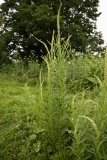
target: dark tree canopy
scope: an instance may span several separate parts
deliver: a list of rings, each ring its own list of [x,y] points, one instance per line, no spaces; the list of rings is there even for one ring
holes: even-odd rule
[[[9,56],[7,53],[7,51],[6,47],[7,49],[5,41],[5,36],[1,36],[0,39],[0,68],[2,64],[7,63],[5,64],[10,63]],[[2,15],[0,13],[0,36],[2,33],[3,27],[3,23],[4,23]]]
[[[40,58],[41,55],[46,55],[46,51],[44,47],[41,43],[37,41],[35,37],[43,41],[48,45],[48,41],[51,41],[53,29],[57,35],[57,24],[56,26],[57,19],[57,15],[60,3],[61,2],[63,3],[62,4],[60,16],[61,32],[61,36],[64,40],[67,39],[68,35],[71,35],[71,40],[70,38],[72,49],[74,49],[80,52],[86,52],[87,48],[92,52],[95,51],[99,51],[101,48],[101,44],[103,44],[102,34],[97,32],[96,29],[96,21],[100,14],[98,11],[99,0],[61,0],[8,0],[4,0],[4,3],[0,6],[2,17],[3,15],[4,22],[4,26],[1,33],[0,33],[3,41],[5,41],[6,48],[8,52],[8,54],[11,54],[15,49],[20,54],[22,58],[32,56],[32,50],[36,57]]]

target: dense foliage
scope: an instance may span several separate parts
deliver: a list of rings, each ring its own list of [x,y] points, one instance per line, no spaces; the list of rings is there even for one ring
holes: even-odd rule
[[[107,62],[104,68],[104,58],[90,54],[86,55],[81,54],[77,57],[74,56],[70,62],[69,56],[72,51],[70,47],[70,40],[69,38],[61,45],[60,32],[60,28],[58,24],[58,35],[56,38],[52,37],[51,50],[49,50],[45,43],[43,42],[49,56],[43,57],[44,63],[41,64],[33,61],[26,67],[22,61],[16,61],[11,64],[10,68],[6,65],[0,74],[0,114],[1,112],[0,127],[1,131],[0,136],[0,159],[6,159],[10,160],[14,159],[39,160],[107,160],[107,134],[106,130],[107,126],[107,91],[106,93],[107,85],[106,81],[107,73]],[[107,60],[107,50],[106,48],[105,63]],[[59,22],[59,9],[57,22]]]
[[[2,63],[3,65],[4,61],[5,63],[9,63],[10,62],[9,57],[7,53],[5,39],[5,37],[0,37],[0,68]],[[2,34],[3,24],[4,23],[2,15],[0,13],[0,36]]]
[[[46,55],[47,53],[45,48],[35,37],[43,41],[50,47],[48,40],[50,43],[52,35],[54,29],[57,34],[57,27],[56,23],[57,19],[57,14],[60,3],[60,1],[52,0],[44,0],[46,1],[38,0],[39,1],[31,0],[5,0],[3,4],[0,7],[0,11],[2,15],[3,19],[3,25],[2,32],[0,32],[1,37],[0,38],[0,51],[5,49],[8,54],[8,56],[15,51],[19,54],[22,58],[31,56],[40,58],[41,55]],[[72,48],[80,52],[84,52],[84,53],[88,50],[92,52],[97,52],[102,50],[101,45],[103,41],[101,33],[96,31],[96,21],[100,14],[98,11],[99,0],[74,0],[66,1],[68,0],[63,0],[62,3],[60,18],[61,28],[61,42],[67,39],[69,34],[71,36],[70,43]]]
[[[36,62],[29,63],[29,67],[25,67],[20,61],[18,63],[14,62],[9,69],[7,66],[0,74],[0,114],[1,112],[0,125],[1,130],[0,137],[0,158],[10,160],[14,159],[39,160],[100,160],[106,160],[107,158],[106,150],[107,146],[107,135],[106,131],[107,125],[107,99],[106,86],[103,82],[104,59],[97,56],[89,55],[91,54],[85,56],[81,55],[77,58],[73,57],[72,61],[68,61],[66,54],[69,54],[68,46],[68,42],[65,42],[61,47],[58,42],[53,41],[52,53],[50,59],[44,58],[45,64],[40,65]],[[59,53],[57,59],[55,55],[56,51]]]

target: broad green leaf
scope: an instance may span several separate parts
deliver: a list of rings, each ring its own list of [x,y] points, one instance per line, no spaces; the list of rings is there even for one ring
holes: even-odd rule
[[[43,130],[45,129],[41,128],[41,127],[35,120],[33,123],[33,132],[37,134],[45,131]]]
[[[36,139],[37,136],[34,134],[33,134],[29,136],[29,139],[30,141]]]
[[[95,78],[97,77],[87,77],[86,79],[93,83],[98,84],[100,82]]]
[[[34,142],[33,147],[36,153],[39,152],[41,144],[41,141],[37,141],[37,143],[35,143]]]

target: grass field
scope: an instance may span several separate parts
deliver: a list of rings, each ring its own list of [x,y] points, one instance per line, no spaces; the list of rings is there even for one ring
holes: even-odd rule
[[[10,160],[14,159],[21,160],[64,160],[107,160],[107,134],[106,130],[107,126],[107,100],[106,85],[98,79],[98,77],[94,77],[94,72],[99,74],[99,77],[102,75],[103,67],[102,69],[103,63],[99,58],[92,57],[91,59],[87,57],[84,62],[85,70],[82,68],[83,62],[81,57],[76,60],[71,61],[74,63],[67,63],[66,59],[62,55],[59,58],[51,60],[49,63],[46,58],[47,69],[43,70],[38,72],[38,77],[35,73],[35,71],[30,68],[24,71],[23,76],[21,70],[19,76],[19,68],[16,67],[16,72],[14,72],[15,68],[8,74],[4,72],[1,72],[0,77],[0,160]],[[33,72],[29,76],[29,70]],[[92,64],[96,62],[96,65],[92,65]],[[34,63],[33,66],[29,66],[34,68]],[[89,62],[89,65],[86,63]]]
[[[62,45],[60,45],[60,32],[55,42],[54,37],[53,37],[51,45],[51,50],[49,51],[46,45],[42,42],[45,46],[49,55],[43,58],[44,62],[42,66],[39,66],[39,64],[30,62],[29,66],[26,66],[22,63],[14,63],[7,67],[3,66],[0,75],[0,160],[10,160],[14,159],[21,160],[107,160],[107,97],[106,70],[106,63],[104,67],[104,58],[87,53],[87,55],[79,54],[78,56],[72,56],[73,52],[70,48],[69,43],[69,39]]]

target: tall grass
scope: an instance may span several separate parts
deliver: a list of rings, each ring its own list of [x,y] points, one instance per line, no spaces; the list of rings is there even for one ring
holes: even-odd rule
[[[44,89],[44,88],[41,81],[40,85],[41,91],[40,95],[41,95],[40,101],[42,101],[42,105],[44,116],[45,114],[44,120],[45,134],[47,141],[45,148],[47,148],[47,153],[50,154],[46,156],[51,156],[51,159],[59,159],[66,159],[66,157],[64,154],[64,149],[63,145],[67,142],[63,138],[64,135],[68,126],[67,125],[68,116],[67,118],[69,108],[67,104],[67,96],[66,79],[67,69],[68,71],[67,61],[65,57],[68,55],[69,57],[69,53],[70,51],[68,50],[69,38],[63,45],[62,47],[60,40],[59,21],[59,14],[60,10],[59,9],[58,16],[58,35],[55,41],[54,37],[54,33],[53,36],[51,46],[51,50],[49,51],[46,45],[42,42],[45,46],[47,50],[48,54],[48,57],[45,57],[43,58],[47,65],[47,85],[45,88],[45,95],[42,93]],[[49,148],[47,147],[48,145],[49,147]],[[45,158],[48,159],[48,157]],[[66,154],[67,150],[65,153]]]
[[[105,61],[104,74],[104,80],[106,84],[107,82],[107,48],[106,46],[105,53]]]
[[[86,98],[86,91],[83,91],[83,93],[80,93],[73,97],[70,105],[70,98],[68,93],[67,84],[67,73],[69,70],[69,64],[68,59],[71,52],[70,48],[69,39],[61,45],[59,19],[60,8],[59,10],[57,19],[57,23],[58,35],[55,41],[54,37],[54,33],[53,36],[51,46],[51,50],[49,51],[48,47],[42,42],[46,48],[48,53],[48,57],[43,58],[47,65],[47,87],[45,88],[46,94],[41,93],[42,105],[43,112],[45,115],[44,122],[45,134],[46,140],[47,138],[46,144],[44,147],[46,153],[44,158],[49,159],[63,159],[84,160],[88,159],[95,160],[107,159],[105,147],[106,136],[105,132],[106,120],[106,109],[105,105],[106,101],[100,102],[104,99],[105,93],[103,89],[99,90],[99,94],[98,99],[93,100]],[[44,89],[40,82],[41,92]],[[91,81],[93,83],[92,77],[87,79]],[[104,96],[101,96],[103,92]],[[84,60],[84,58],[81,59]],[[72,93],[72,87],[71,90]],[[94,78],[94,73],[93,76]]]
[[[8,79],[1,77],[1,82],[3,82],[0,93],[1,97],[0,103],[1,107],[1,119],[2,129],[0,146],[1,144],[1,149],[0,153],[1,159],[6,159],[13,160],[11,159],[44,160],[107,160],[107,134],[106,130],[107,126],[107,96],[105,84],[99,83],[103,78],[102,73],[103,75],[104,64],[102,59],[89,55],[84,57],[82,54],[80,56],[71,58],[72,50],[69,43],[70,37],[62,43],[60,35],[60,7],[57,18],[57,24],[58,34],[55,39],[55,32],[53,34],[50,51],[44,42],[39,41],[46,47],[48,55],[43,58],[46,68],[42,68],[35,63],[29,65],[27,69],[20,65],[20,73],[22,80],[17,80],[18,76],[18,69],[11,73],[12,79]],[[35,74],[39,75],[39,83],[34,83],[33,85],[29,82],[35,78]],[[34,81],[38,81],[38,77],[37,79]]]

